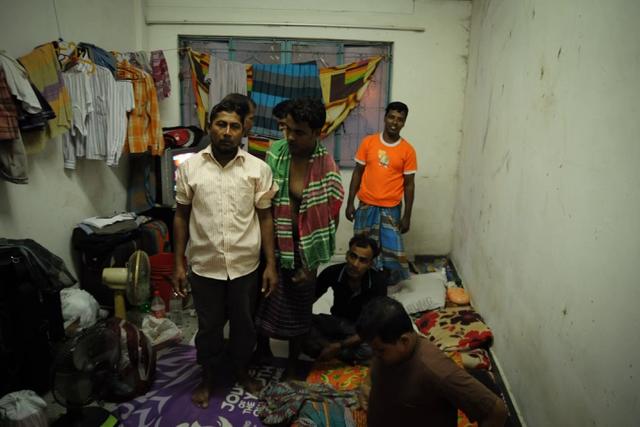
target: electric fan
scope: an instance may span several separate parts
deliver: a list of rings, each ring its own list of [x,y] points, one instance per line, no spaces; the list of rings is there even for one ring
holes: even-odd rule
[[[107,268],[103,269],[102,278],[103,283],[114,290],[114,302],[115,316],[126,320],[125,295],[130,304],[137,306],[148,300],[150,295],[150,264],[148,256],[143,250],[136,250],[130,257],[125,268]]]
[[[100,399],[106,391],[112,388],[112,384],[117,375],[120,356],[120,340],[118,335],[114,330],[109,329],[104,322],[95,325],[66,342],[62,346],[56,354],[51,371],[51,383],[52,395],[57,402],[67,408],[67,413],[57,420],[52,426],[88,426],[113,425],[117,424],[117,420],[111,413],[100,407],[84,407],[94,401]]]

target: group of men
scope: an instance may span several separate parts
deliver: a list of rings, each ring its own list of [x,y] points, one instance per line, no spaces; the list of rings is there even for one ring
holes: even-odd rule
[[[408,265],[400,236],[410,229],[417,165],[415,149],[399,135],[409,113],[405,103],[391,102],[385,111],[383,132],[365,137],[357,152],[346,207],[346,218],[354,222],[354,237],[350,240],[344,263],[327,267],[316,277],[318,266],[328,262],[335,248],[335,235],[343,194],[338,167],[318,139],[326,114],[321,100],[293,99],[277,111],[284,139],[273,144],[264,162],[240,148],[251,127],[256,105],[245,95],[230,94],[211,109],[208,146],[178,167],[174,229],[175,268],[173,276],[174,292],[183,297],[190,289],[199,321],[196,339],[197,361],[202,367],[202,380],[191,395],[195,405],[207,407],[218,367],[231,362],[238,382],[250,393],[257,393],[262,385],[248,374],[248,366],[260,336],[290,339],[289,362],[295,362],[300,351],[321,360],[336,357],[351,363],[367,363],[373,356],[369,405],[369,425],[389,425],[389,413],[402,419],[397,425],[412,425],[412,421],[434,418],[434,425],[448,425],[458,406],[483,425],[503,425],[507,412],[501,400],[440,352],[432,343],[416,334],[411,320],[400,304],[385,296],[388,285],[408,277]],[[330,314],[311,315],[311,305],[331,288],[335,297]],[[225,348],[223,327],[228,320],[230,325],[228,352]],[[356,209],[355,196],[361,202]]]

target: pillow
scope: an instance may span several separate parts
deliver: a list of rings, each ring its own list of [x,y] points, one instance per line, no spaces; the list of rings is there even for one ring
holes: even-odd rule
[[[447,289],[447,298],[452,302],[459,305],[467,305],[470,303],[470,299],[468,293],[462,288],[456,286],[452,286]]]
[[[389,296],[395,299],[401,303],[409,314],[431,310],[445,306],[445,285],[447,281],[445,272],[442,270],[438,272],[413,275],[408,279],[400,282],[396,285],[388,288]]]

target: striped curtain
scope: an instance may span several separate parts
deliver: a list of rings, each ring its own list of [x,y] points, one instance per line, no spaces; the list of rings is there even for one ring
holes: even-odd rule
[[[280,138],[277,122],[271,113],[274,107],[283,100],[307,97],[322,99],[318,68],[315,61],[301,64],[254,64],[253,68],[251,97],[257,105],[254,121],[253,134],[274,138]]]

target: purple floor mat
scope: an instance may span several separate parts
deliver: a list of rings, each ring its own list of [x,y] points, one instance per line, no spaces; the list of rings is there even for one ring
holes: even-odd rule
[[[255,427],[263,425],[256,415],[259,401],[256,397],[244,391],[233,379],[229,368],[221,373],[207,409],[202,409],[191,403],[191,393],[200,381],[201,369],[196,363],[196,351],[194,347],[186,345],[178,345],[172,348],[157,361],[156,378],[151,390],[146,394],[128,402],[118,405],[114,412],[124,426],[185,427]],[[250,370],[250,374],[266,383],[278,380],[284,370],[285,359],[276,359],[273,366],[263,366]]]

